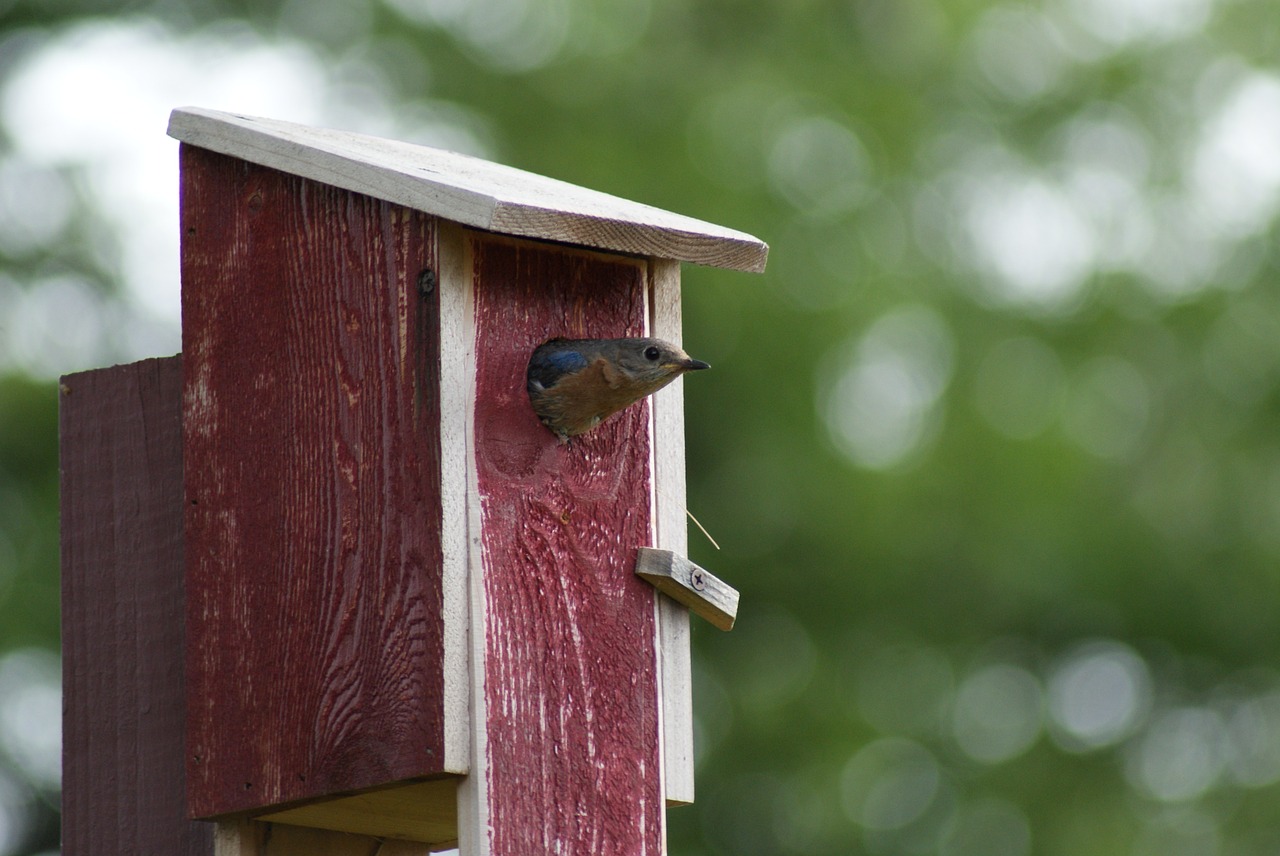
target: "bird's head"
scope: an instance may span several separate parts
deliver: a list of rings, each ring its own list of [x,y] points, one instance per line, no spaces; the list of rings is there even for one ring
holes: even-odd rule
[[[603,341],[600,346],[601,355],[607,358],[615,368],[624,375],[630,385],[652,391],[664,386],[676,377],[686,372],[710,368],[707,363],[692,358],[679,347],[659,339],[651,338],[624,338]]]

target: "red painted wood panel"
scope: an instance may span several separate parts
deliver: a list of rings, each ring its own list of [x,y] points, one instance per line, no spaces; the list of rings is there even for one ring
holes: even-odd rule
[[[483,518],[482,550],[486,612],[485,668],[489,841],[494,856],[541,854],[661,854],[663,830],[653,589],[632,574],[636,547],[651,544],[648,402],[623,411],[594,431],[564,446],[535,419],[524,390],[526,364],[534,347],[551,336],[598,337],[644,334],[646,263],[477,234],[473,239],[477,366],[474,440]]]
[[[419,290],[420,273],[435,267],[435,220],[417,212],[185,145],[181,149],[181,187],[188,618],[188,786],[192,816],[211,816],[386,784],[441,771],[443,730],[438,351],[438,289]]]
[[[64,678],[62,852],[68,856],[137,853],[203,855],[213,853],[212,824],[188,820],[184,796],[183,563],[181,358],[173,357],[64,376],[60,415],[62,531],[62,633]]]

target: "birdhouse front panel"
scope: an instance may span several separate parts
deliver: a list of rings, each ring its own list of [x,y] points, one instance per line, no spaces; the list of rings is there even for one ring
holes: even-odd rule
[[[653,543],[651,406],[644,400],[617,413],[589,432],[564,442],[536,418],[525,391],[527,365],[536,346],[553,337],[600,338],[645,336],[650,329],[650,261],[463,230],[474,317],[475,354],[474,461],[479,507],[481,609],[473,609],[473,623],[483,626],[483,679],[478,697],[477,780],[469,783],[488,810],[489,853],[508,854],[569,852],[570,842],[595,841],[594,853],[661,853],[663,836],[659,653],[654,590],[631,573],[637,547]]]
[[[439,405],[439,297],[435,281],[437,219],[427,214],[184,144],[181,151],[181,193],[187,598],[188,798],[193,817],[218,816],[465,769],[467,750],[446,742],[445,609],[442,576]]]

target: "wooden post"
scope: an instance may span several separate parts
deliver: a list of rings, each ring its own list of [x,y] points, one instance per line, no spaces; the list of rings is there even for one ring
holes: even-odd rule
[[[63,689],[64,694],[62,852],[68,856],[135,853],[209,854],[212,846],[213,825],[187,820],[183,742],[184,717],[181,360],[175,357],[69,375],[61,379],[60,409]]]
[[[565,445],[536,421],[524,392],[525,367],[532,349],[548,338],[653,335],[680,341],[679,261],[761,270],[767,248],[751,236],[474,159],[391,141],[203,110],[178,110],[169,131],[181,141],[184,339],[180,412],[176,403],[179,360],[164,362],[158,405],[168,433],[82,438],[89,410],[65,409],[64,432],[69,680],[68,699],[82,712],[99,703],[104,689],[81,676],[103,634],[151,634],[165,650],[137,649],[115,668],[170,675],[163,687],[164,835],[198,854],[354,853],[374,840],[403,854],[458,844],[466,856],[578,853],[657,854],[665,851],[665,806],[693,800],[688,612],[632,573],[640,547],[684,553],[683,409],[678,383]],[[114,550],[98,519],[128,529],[129,519],[95,510],[139,480],[164,525],[132,537],[130,550],[161,558],[146,569],[162,617],[146,626],[89,623],[81,614],[93,551]],[[82,809],[97,786],[83,760],[101,760],[133,708],[113,708],[114,727],[95,732],[86,714],[69,718],[68,830],[75,833],[120,808]],[[95,483],[91,461],[118,444],[131,464]],[[153,852],[145,837],[122,836],[114,852]],[[174,716],[185,677],[185,725]],[[120,391],[112,387],[79,400],[96,402]],[[185,812],[174,795],[185,778]],[[154,445],[164,467],[145,459]]]

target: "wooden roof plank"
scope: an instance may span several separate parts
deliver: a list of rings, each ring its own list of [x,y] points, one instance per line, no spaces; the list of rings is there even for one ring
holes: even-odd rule
[[[490,231],[739,270],[761,273],[767,260],[768,245],[749,234],[471,156],[378,137],[197,108],[178,108],[171,113],[168,134],[182,142]]]

